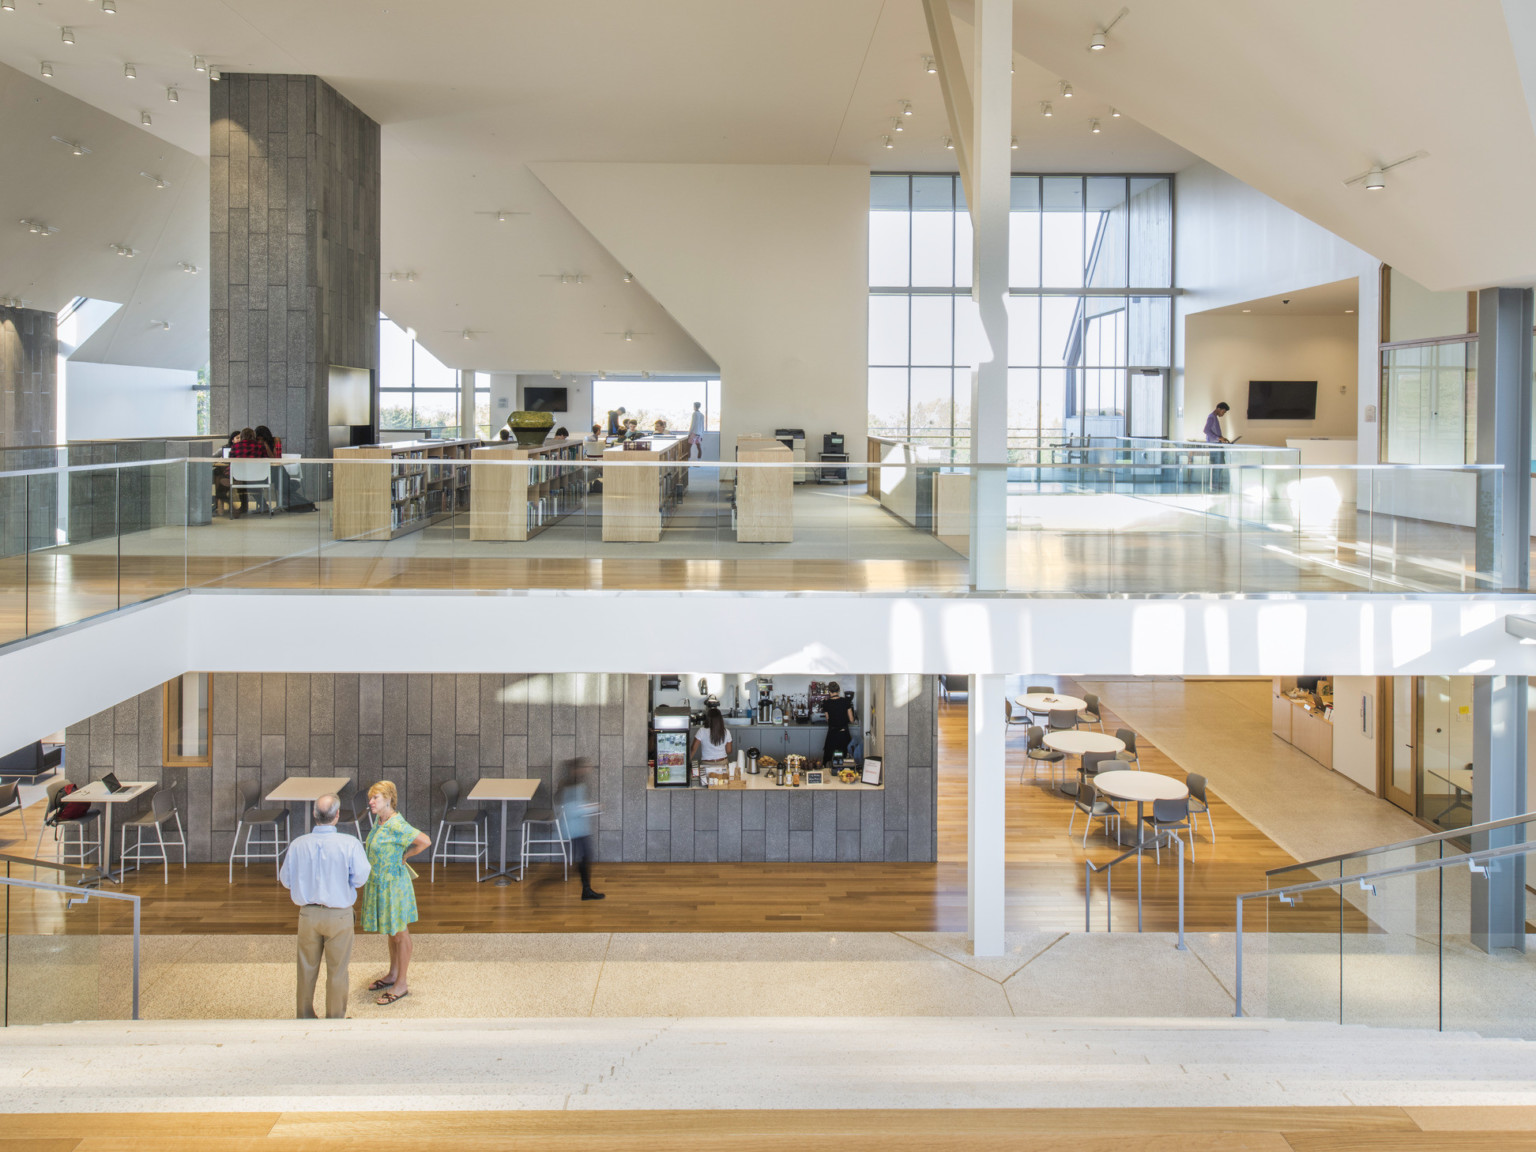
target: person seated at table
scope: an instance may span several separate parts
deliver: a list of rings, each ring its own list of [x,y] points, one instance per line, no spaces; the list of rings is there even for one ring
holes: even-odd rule
[[[266,425],[258,425],[254,431],[255,438],[267,447],[267,455],[273,458],[282,458],[282,447],[281,440],[275,436]]]
[[[499,430],[498,436],[501,441],[507,441],[511,439],[509,428],[504,427]]]
[[[554,439],[568,439],[569,435],[568,428],[561,426],[556,428],[554,435]]]
[[[248,427],[241,430],[239,437],[229,448],[230,459],[246,459],[253,458],[264,459],[271,458],[271,453],[265,443],[258,438],[254,430]],[[247,491],[237,490],[241,507],[238,514],[231,510],[231,516],[244,515],[248,512]]]
[[[642,438],[642,434],[638,427],[638,420],[634,418],[629,418],[624,421],[624,431],[623,438],[631,440]]]
[[[230,493],[230,470],[227,463],[220,462],[214,465],[212,478],[214,486],[214,514],[218,513],[220,500],[224,502],[227,512],[232,513],[232,503]],[[221,462],[229,457],[235,443],[240,439],[242,432],[238,429],[231,432],[225,446],[218,451],[217,457]]]
[[[655,435],[664,435],[667,431],[667,425],[665,419],[659,418],[654,423],[653,429]]]

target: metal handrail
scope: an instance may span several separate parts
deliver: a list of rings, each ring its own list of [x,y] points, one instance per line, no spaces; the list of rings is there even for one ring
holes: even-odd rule
[[[1106,913],[1106,931],[1112,932],[1112,867],[1144,851],[1146,844],[1143,840],[1113,860],[1099,865],[1085,859],[1085,875],[1084,892],[1085,932],[1091,932],[1091,875],[1101,871],[1106,873],[1107,900]],[[1185,942],[1185,894],[1184,847],[1182,841],[1176,834],[1169,838],[1178,850],[1178,903],[1177,950],[1187,950]],[[1142,891],[1138,872],[1137,909],[1137,931],[1142,932]]]
[[[1235,921],[1236,959],[1234,994],[1236,1005],[1235,1016],[1243,1017],[1243,908],[1245,900],[1276,898],[1287,904],[1295,903],[1307,892],[1343,887],[1347,884],[1356,884],[1367,889],[1375,880],[1444,869],[1450,866],[1465,864],[1475,872],[1481,871],[1477,865],[1504,858],[1527,855],[1536,851],[1536,841],[1516,844],[1394,866],[1360,874],[1321,879],[1280,888],[1259,890],[1237,896]]]
[[[85,902],[93,897],[124,901],[131,903],[133,914],[132,945],[132,990],[131,1019],[137,1021],[140,1017],[141,908],[141,897],[132,894],[110,892],[0,876],[0,885],[43,891],[72,894],[80,899],[67,901],[67,906]],[[10,935],[7,924],[6,943],[6,980],[9,981],[9,965]],[[6,996],[7,1010],[5,1022],[8,1026],[8,995]],[[32,861],[26,863],[43,863]]]
[[[49,861],[0,853],[0,862],[19,864],[29,866],[49,868],[61,872],[68,871],[68,866],[56,861]]]
[[[1452,839],[1463,839],[1469,836],[1521,824],[1536,822],[1536,812],[1529,812],[1521,815],[1423,836],[1383,846],[1359,850],[1281,867],[1266,871],[1266,877],[1288,872],[1397,850]]]

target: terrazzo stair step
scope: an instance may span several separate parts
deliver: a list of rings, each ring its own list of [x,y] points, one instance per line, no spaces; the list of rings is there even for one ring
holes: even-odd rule
[[[97,1022],[9,1028],[0,1055],[0,1091],[15,1111],[51,1111],[87,1066],[111,1067],[88,1101],[93,1110],[226,1110],[604,1108],[948,1108],[1097,1106],[1536,1105],[1536,1044],[1458,1034],[1263,1020],[909,1018],[612,1018],[608,1019]]]

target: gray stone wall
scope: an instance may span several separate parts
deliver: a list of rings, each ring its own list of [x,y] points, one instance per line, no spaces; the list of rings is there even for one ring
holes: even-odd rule
[[[623,675],[219,674],[213,678],[212,767],[162,768],[162,690],[156,689],[68,728],[65,760],[69,778],[80,784],[114,770],[120,779],[155,780],[175,791],[194,860],[226,860],[236,822],[235,782],[260,781],[264,794],[289,775],[348,775],[362,788],[383,777],[396,782],[406,819],[433,832],[443,804],[437,790],[445,780],[457,780],[465,794],[480,776],[536,778],[544,782],[534,806],[547,805],[565,760],[585,755],[598,764],[599,854],[608,861],[932,861],[935,857],[936,738],[933,677],[883,677],[886,788],[864,792],[647,790],[649,678]]]
[[[56,462],[55,453],[39,448],[56,443],[57,329],[55,314],[35,309],[0,307],[0,448],[39,450],[3,452],[3,461],[6,471],[48,467]],[[57,517],[57,478],[49,476],[0,478],[0,556],[20,555],[29,540],[31,548],[53,545]]]
[[[328,455],[327,404],[329,364],[377,369],[380,254],[380,127],[315,76],[227,73],[211,88],[210,393],[212,428],[217,431],[266,424],[283,440],[285,450],[313,457]]]

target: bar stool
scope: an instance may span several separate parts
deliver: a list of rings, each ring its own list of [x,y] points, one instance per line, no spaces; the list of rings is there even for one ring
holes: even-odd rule
[[[443,782],[439,790],[444,802],[444,811],[438,827],[438,835],[433,850],[428,882],[435,882],[435,865],[440,860],[445,862],[471,860],[475,862],[477,883],[480,878],[481,865],[487,861],[489,841],[487,811],[482,808],[456,808],[461,788],[455,780]],[[452,838],[466,829],[470,831],[472,840],[470,845],[464,845],[461,839]],[[463,854],[466,848],[471,849],[469,855]]]
[[[366,792],[359,794],[355,786],[349,782],[341,791],[338,797],[341,807],[338,824],[352,823],[357,839],[364,840],[364,834],[361,827],[363,819],[367,820],[371,829],[373,825],[372,814],[366,804]]]
[[[565,833],[563,823],[553,809],[528,809],[525,814],[522,826],[520,875],[524,873],[530,860],[547,860],[560,859],[563,866],[563,877],[567,880],[570,858],[570,842]],[[557,848],[534,847],[554,844]]]
[[[86,867],[88,857],[94,854],[99,867],[102,851],[101,828],[101,811],[93,807],[81,817],[61,818],[59,814],[62,804],[70,802],[60,794],[66,783],[62,778],[47,785],[45,813],[36,851],[37,857],[41,857],[42,840],[48,828],[53,828],[56,846],[55,858],[62,864],[76,863],[82,868]],[[70,831],[76,833],[76,847],[73,854],[70,849]]]
[[[279,862],[287,846],[289,814],[287,808],[259,809],[261,790],[259,782],[253,781],[248,783],[235,783],[237,805],[241,813],[232,843],[229,861],[229,883],[233,878],[233,863],[236,857],[242,828],[246,831],[245,851],[240,855],[243,865],[247,867],[251,859],[262,860],[273,859],[275,872],[279,872]],[[270,840],[255,838],[255,832],[262,827],[272,828],[273,836]],[[269,853],[263,850],[270,847],[273,851]]]
[[[168,849],[179,847],[182,851],[184,871],[187,864],[187,846],[173,795],[169,791],[157,790],[152,799],[151,809],[121,826],[119,859],[121,868],[125,869],[131,859],[136,871],[142,863],[162,862],[163,867],[163,883],[168,884]],[[165,823],[173,820],[175,827],[175,840],[165,838]],[[155,842],[146,841],[145,833],[151,829],[155,830]],[[135,843],[130,847],[127,842],[129,830],[135,833]]]

